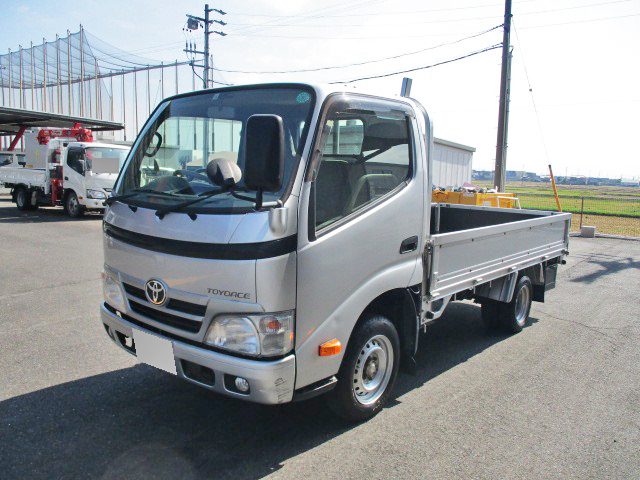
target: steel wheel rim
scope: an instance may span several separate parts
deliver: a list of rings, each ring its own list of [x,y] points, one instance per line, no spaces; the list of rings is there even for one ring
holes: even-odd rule
[[[376,335],[363,344],[358,355],[352,377],[352,391],[357,402],[363,405],[370,405],[376,402],[384,393],[389,383],[393,369],[394,355],[393,348],[390,340],[385,335]]]
[[[73,214],[75,214],[77,210],[78,206],[78,201],[75,195],[70,195],[68,203],[69,209],[69,211]]]
[[[515,311],[516,315],[516,322],[520,325],[524,325],[526,320],[529,301],[530,295],[528,287],[522,287],[518,293],[516,299]]]

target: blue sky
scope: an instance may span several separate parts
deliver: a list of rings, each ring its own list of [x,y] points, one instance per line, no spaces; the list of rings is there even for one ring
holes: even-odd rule
[[[636,140],[640,130],[639,109],[640,61],[640,0],[514,0],[513,11],[517,37],[513,31],[511,42],[514,47],[507,169],[544,173],[551,162],[556,174],[639,177],[640,155]],[[226,37],[216,37],[211,46],[215,64],[219,69],[265,72],[284,71],[337,66],[371,61],[424,49],[419,53],[359,66],[293,74],[257,74],[216,72],[214,79],[235,83],[282,80],[339,81],[421,67],[453,58],[502,42],[499,30],[453,44],[451,43],[501,24],[504,7],[499,0],[465,0],[444,3],[433,0],[395,2],[387,0],[323,1],[239,1],[221,0],[209,6],[229,12],[224,16]],[[55,34],[66,35],[67,28],[76,33],[81,22],[87,31],[119,49],[147,58],[166,61],[183,60],[185,12],[202,16],[203,2],[142,1],[78,2],[62,0],[54,2],[24,1],[3,3],[0,25],[0,45],[4,50],[55,39]],[[436,136],[475,147],[474,169],[492,169],[495,155],[500,65],[500,49],[449,64],[406,74],[414,79],[412,94],[424,104],[433,119]],[[355,83],[358,88],[398,93],[403,74]],[[200,32],[194,32],[190,38],[202,44]]]

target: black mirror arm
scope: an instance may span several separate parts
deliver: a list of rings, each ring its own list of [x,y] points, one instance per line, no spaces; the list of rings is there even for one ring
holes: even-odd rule
[[[263,204],[263,193],[261,189],[256,191],[256,198],[252,198],[247,196],[241,195],[237,193],[233,190],[230,191],[231,195],[239,199],[249,201],[254,203],[255,205],[254,207],[257,212],[262,208]]]
[[[263,194],[262,190],[256,190],[256,198],[253,198],[239,194],[233,190],[231,190],[230,193],[233,197],[243,200],[252,202],[255,204],[254,208],[257,212],[263,208],[271,208],[282,207],[283,205],[281,200],[266,202],[263,201]]]

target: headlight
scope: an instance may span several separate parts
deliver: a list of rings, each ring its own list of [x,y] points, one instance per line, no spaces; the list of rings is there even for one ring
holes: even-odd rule
[[[87,189],[87,198],[92,199],[107,199],[106,195],[103,191],[97,190]]]
[[[112,277],[110,273],[104,271],[102,272],[103,286],[103,290],[105,299],[110,305],[118,310],[122,311],[126,310],[125,300],[124,295],[117,281]]]
[[[286,354],[293,348],[294,311],[287,312],[253,315],[237,315],[227,314],[216,317],[209,328],[204,340],[208,344],[224,349],[253,356],[274,356]]]

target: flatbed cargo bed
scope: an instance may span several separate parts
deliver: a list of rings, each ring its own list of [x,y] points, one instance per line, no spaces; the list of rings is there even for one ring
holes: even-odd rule
[[[48,180],[46,168],[28,168],[9,166],[0,167],[0,183],[10,186],[15,185],[25,185],[30,188],[37,187],[47,189]]]
[[[443,204],[432,205],[430,249],[426,283],[427,287],[426,296],[430,302],[480,285],[533,265],[562,256],[568,252],[568,237],[571,217],[570,213]]]

